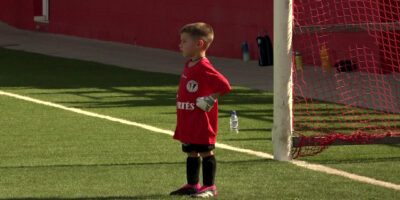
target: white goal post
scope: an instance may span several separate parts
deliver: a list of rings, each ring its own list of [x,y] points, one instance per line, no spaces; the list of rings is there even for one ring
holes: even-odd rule
[[[292,125],[293,121],[292,104],[293,101],[292,92],[292,31],[293,11],[292,6],[293,0],[274,0],[274,7],[273,11],[274,13],[273,50],[274,70],[273,80],[274,102],[272,135],[274,160],[286,161],[291,160],[292,134]]]

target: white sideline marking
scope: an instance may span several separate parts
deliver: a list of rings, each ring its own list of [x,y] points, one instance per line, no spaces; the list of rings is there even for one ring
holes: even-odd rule
[[[388,182],[386,182],[367,177],[358,175],[328,167],[321,165],[308,163],[304,161],[294,160],[290,161],[290,162],[298,166],[302,167],[316,171],[324,172],[324,173],[336,175],[345,177],[354,180],[371,184],[389,188],[397,190],[400,190],[400,185],[395,184]]]
[[[20,95],[6,92],[0,90],[0,95],[3,95],[35,103],[57,108],[93,117],[104,119],[111,121],[117,122],[128,125],[139,127],[153,132],[162,133],[172,136],[174,133],[173,131],[161,129],[156,127],[144,124],[121,119],[86,111],[80,109],[67,107],[62,105],[49,102],[43,101],[25,96]],[[304,161],[292,160],[291,163],[298,166],[306,168],[312,170],[344,177],[354,180],[380,186],[397,190],[400,190],[400,185],[395,184],[378,180],[371,178],[350,173],[321,165],[308,163]],[[239,148],[224,144],[220,143],[216,143],[216,147],[223,149],[229,150],[268,159],[273,159],[272,155],[267,153],[255,151],[247,149]]]

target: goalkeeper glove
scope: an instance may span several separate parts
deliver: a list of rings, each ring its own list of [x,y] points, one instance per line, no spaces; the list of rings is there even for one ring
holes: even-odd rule
[[[216,99],[215,99],[211,96],[207,96],[205,97],[198,97],[196,100],[196,106],[203,110],[204,111],[209,112],[212,108],[214,105],[216,101]]]

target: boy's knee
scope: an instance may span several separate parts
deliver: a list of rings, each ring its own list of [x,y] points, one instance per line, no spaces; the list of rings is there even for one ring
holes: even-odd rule
[[[204,158],[205,157],[213,156],[214,155],[213,151],[209,151],[207,152],[202,152],[201,151],[200,156]]]
[[[193,151],[193,152],[186,153],[188,154],[188,157],[200,157],[200,154],[197,152]]]

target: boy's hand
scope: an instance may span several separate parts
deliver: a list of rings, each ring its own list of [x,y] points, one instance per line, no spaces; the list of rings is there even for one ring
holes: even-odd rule
[[[215,99],[210,95],[211,96],[202,97],[198,97],[196,100],[196,106],[197,106],[204,111],[209,112],[212,108],[214,105],[216,101],[216,99]]]

